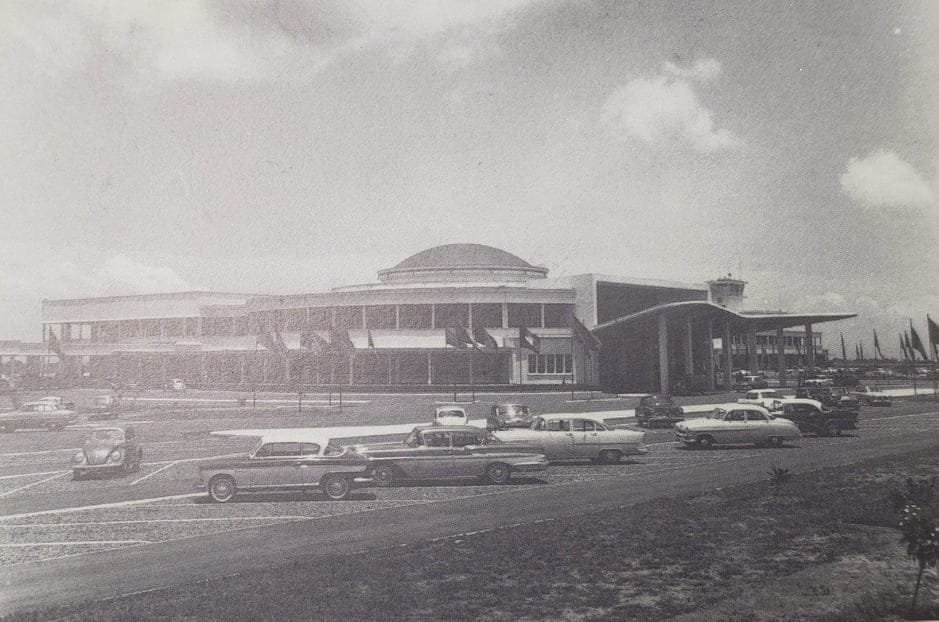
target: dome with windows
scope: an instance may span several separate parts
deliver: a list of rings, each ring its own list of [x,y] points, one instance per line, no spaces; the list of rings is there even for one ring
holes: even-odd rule
[[[538,278],[545,278],[548,272],[546,268],[532,265],[514,254],[494,247],[479,244],[457,243],[433,247],[417,253],[403,260],[393,267],[379,271],[378,275],[380,282],[441,282],[450,281],[521,282]]]

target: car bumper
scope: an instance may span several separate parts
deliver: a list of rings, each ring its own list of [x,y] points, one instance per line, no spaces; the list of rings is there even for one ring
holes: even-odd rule
[[[546,470],[548,465],[547,460],[541,462],[521,463],[511,465],[512,470],[518,472],[537,472]]]
[[[677,440],[685,443],[696,442],[696,434],[691,432],[686,432],[676,431],[676,436]]]
[[[73,473],[82,473],[101,472],[118,471],[122,470],[124,466],[123,463],[119,463],[115,464],[111,463],[112,464],[90,465],[78,465],[72,466]]]

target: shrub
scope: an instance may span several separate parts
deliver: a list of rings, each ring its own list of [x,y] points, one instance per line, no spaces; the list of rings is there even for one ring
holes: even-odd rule
[[[898,525],[902,535],[901,543],[906,545],[907,554],[918,564],[918,570],[910,610],[911,617],[915,614],[918,595],[925,568],[936,567],[939,562],[939,497],[935,494],[936,486],[936,478],[914,480],[912,477],[907,479],[903,490],[894,492],[891,496],[894,509],[899,515]]]
[[[770,484],[774,486],[780,486],[788,482],[791,477],[791,474],[789,469],[779,467],[774,465],[769,472],[770,478]]]

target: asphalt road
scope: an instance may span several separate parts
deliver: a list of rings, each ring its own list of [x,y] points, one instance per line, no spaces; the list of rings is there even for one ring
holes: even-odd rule
[[[876,457],[939,446],[939,409],[935,402],[923,402],[880,411],[866,410],[861,429],[854,437],[808,439],[779,450],[743,448],[721,449],[706,452],[678,449],[668,439],[668,432],[646,440],[653,443],[651,455],[637,459],[638,464],[608,469],[588,477],[546,477],[544,481],[499,487],[469,487],[461,494],[433,496],[434,489],[419,490],[427,498],[398,500],[386,505],[379,495],[378,502],[349,506],[340,501],[337,508],[358,507],[345,513],[295,517],[291,520],[91,553],[8,565],[0,572],[0,615],[43,607],[101,599],[238,573],[302,558],[323,558],[398,546],[436,538],[639,503],[654,497],[692,495],[709,489],[764,479],[772,466],[786,467],[796,473],[853,463]],[[390,489],[406,496],[412,488]]]

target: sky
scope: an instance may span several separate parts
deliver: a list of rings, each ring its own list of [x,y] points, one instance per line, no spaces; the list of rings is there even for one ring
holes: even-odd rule
[[[887,356],[900,354],[897,335],[912,320],[924,336],[926,313],[939,314],[939,204],[939,2],[608,2],[518,0],[457,2],[246,0],[137,1],[109,0],[0,0],[0,339],[40,340],[41,299],[203,289],[255,293],[299,293],[376,280],[376,272],[428,247],[457,242],[486,244],[507,250],[560,276],[588,272],[699,282],[730,273],[747,281],[746,308],[858,313],[857,319],[821,326],[826,348],[840,351],[839,334],[871,353],[874,329]]]

